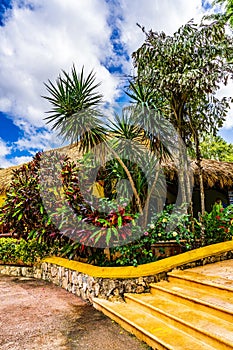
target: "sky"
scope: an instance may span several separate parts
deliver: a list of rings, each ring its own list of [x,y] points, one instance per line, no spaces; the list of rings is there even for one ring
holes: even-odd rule
[[[193,18],[197,22],[211,9],[208,0],[70,0],[0,0],[0,169],[28,161],[38,151],[58,147],[62,145],[56,134],[51,131],[51,126],[45,124],[46,111],[50,110],[50,104],[40,96],[48,95],[44,84],[50,80],[54,82],[62,70],[69,71],[74,63],[78,72],[84,65],[84,72],[89,73],[92,69],[96,74],[96,79],[101,82],[100,91],[104,96],[104,102],[113,109],[125,100],[124,88],[127,83],[127,76],[133,73],[131,54],[144,43],[145,37],[136,22],[143,26],[148,30],[164,31],[168,34],[172,34],[181,26]],[[233,115],[230,111],[224,126],[220,133],[228,142],[233,142]],[[231,96],[231,85],[220,93],[226,96]]]

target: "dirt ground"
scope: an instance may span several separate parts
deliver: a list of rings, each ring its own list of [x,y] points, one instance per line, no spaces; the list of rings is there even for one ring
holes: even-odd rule
[[[101,313],[83,301],[78,297],[56,286],[44,281],[19,277],[0,276],[0,349],[3,350],[73,350],[77,349],[90,350],[148,350],[150,348],[125,331],[119,326]]]

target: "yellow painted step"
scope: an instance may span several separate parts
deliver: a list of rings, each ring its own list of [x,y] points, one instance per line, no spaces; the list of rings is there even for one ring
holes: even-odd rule
[[[147,312],[160,319],[166,323],[177,328],[210,345],[218,349],[221,343],[221,349],[233,349],[233,326],[232,322],[225,321],[210,314],[196,309],[195,304],[192,307],[169,300],[165,297],[157,296],[146,293],[147,294],[124,294],[126,302],[136,308],[140,308],[143,312]]]
[[[128,331],[135,335],[154,349],[161,350],[216,350],[216,348],[194,338],[188,334],[178,329],[156,317],[145,312],[133,305],[133,306],[126,303],[112,302],[102,299],[95,298],[93,301],[95,308],[101,311],[119,324]]]
[[[168,273],[169,279],[170,282],[181,283],[184,285],[191,286],[189,287],[194,287],[198,286],[204,290],[215,293],[218,292],[224,293],[224,295],[232,295],[233,291],[233,280],[231,280],[217,276],[212,276],[186,270],[182,271],[183,270],[172,270],[174,271]]]
[[[151,289],[151,293],[156,296],[163,296],[167,298],[167,300],[171,300],[190,306],[194,304],[197,309],[201,311],[210,312],[211,314],[226,320],[232,322],[233,318],[233,295],[222,295],[225,293],[218,292],[210,292],[202,289],[199,285],[195,287],[192,287],[179,283],[164,281],[158,283],[154,283],[150,285]]]

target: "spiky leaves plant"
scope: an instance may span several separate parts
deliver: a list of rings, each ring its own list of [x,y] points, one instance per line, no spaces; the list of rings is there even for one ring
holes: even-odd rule
[[[73,143],[79,142],[80,149],[86,151],[105,140],[106,133],[101,119],[102,115],[99,108],[103,97],[98,91],[100,84],[95,82],[95,75],[92,70],[85,78],[84,73],[84,68],[82,68],[81,73],[78,75],[74,64],[71,70],[71,75],[63,70],[61,75],[57,79],[55,84],[50,81],[45,85],[48,92],[49,92],[49,96],[42,96],[52,104],[53,108],[46,113],[50,114],[47,118],[46,116],[47,123],[52,123],[52,129],[57,130],[62,138],[66,141]]]

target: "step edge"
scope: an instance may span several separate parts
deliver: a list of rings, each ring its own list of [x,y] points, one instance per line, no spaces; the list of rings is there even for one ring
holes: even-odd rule
[[[205,285],[220,289],[233,293],[233,287],[231,287],[225,286],[219,283],[215,283],[208,280],[208,279],[204,281],[196,281],[192,279],[188,276],[187,275],[179,276],[180,275],[172,272],[169,272],[168,275],[169,277],[173,277],[181,280],[184,279],[182,280],[190,281],[194,283]],[[203,276],[202,274],[198,274],[198,275]],[[207,276],[208,278],[208,275],[204,275]],[[211,277],[210,275],[209,277]]]
[[[154,284],[149,285],[152,286],[153,289],[158,289],[161,291],[165,292],[165,293],[174,295],[182,299],[184,299],[188,300],[192,302],[195,302],[204,306],[212,308],[216,310],[221,311],[225,313],[229,314],[233,316],[233,310],[226,309],[217,305],[213,303],[202,300],[195,297],[192,297],[181,292],[175,291],[165,287]]]
[[[113,310],[106,305],[101,304],[102,300],[109,303],[110,302],[105,299],[95,298],[93,300],[93,307],[96,302],[100,307],[104,309],[111,314],[115,315],[117,317],[125,322],[129,325],[131,326],[151,339],[151,340],[156,342],[163,346],[165,346],[169,349],[174,350],[173,346],[171,349],[172,345],[167,343],[162,340],[157,336],[138,325],[133,322],[132,323],[132,324],[128,322],[127,318],[124,316],[118,313],[117,311]],[[151,315],[148,313],[144,312],[141,310],[145,315],[155,319],[166,327],[170,329],[174,329],[174,332],[178,332],[181,335],[185,335],[185,338],[186,336],[188,341],[189,339],[196,342],[196,344],[205,346],[207,350],[215,349],[213,346],[207,343],[203,340],[199,339],[176,327],[172,325],[168,325],[163,321],[159,319],[155,316]],[[120,302],[119,302],[119,304],[125,304]]]
[[[169,344],[162,340],[157,336],[138,325],[133,322],[132,323],[128,321],[128,319],[124,316],[118,313],[117,311],[113,310],[106,305],[103,306],[102,304],[98,303],[96,303],[111,314],[113,314],[120,319],[125,322],[130,326],[131,326],[137,330],[142,333],[147,337],[165,347],[169,350],[170,349],[172,350],[171,344]],[[167,327],[170,328],[174,328],[174,331],[178,331],[180,333],[185,333],[174,327],[168,327],[163,321],[159,320],[158,321],[163,324]],[[148,313],[142,312],[145,314],[151,316],[151,318],[153,318],[157,319],[155,316],[147,314]],[[94,305],[94,299],[96,299],[95,297],[93,300],[93,307]],[[187,337],[190,338],[190,335],[187,334]],[[198,340],[194,338],[195,340],[196,341],[200,341]]]
[[[232,342],[225,338],[219,337],[219,336],[209,332],[204,329],[199,327],[197,328],[196,326],[189,322],[185,322],[185,320],[174,315],[166,312],[161,309],[157,308],[154,306],[146,303],[142,301],[132,297],[132,299],[130,296],[130,299],[142,305],[147,308],[151,309],[163,315],[176,321],[177,322],[187,326],[188,327],[197,331],[213,339],[218,341],[219,340],[226,345],[229,345],[233,347],[233,342]],[[212,317],[218,318],[216,316],[212,316],[211,314],[211,318]],[[231,323],[225,320],[222,320],[222,321]],[[176,327],[174,327],[178,329],[180,328]],[[145,310],[144,313],[146,313]]]

